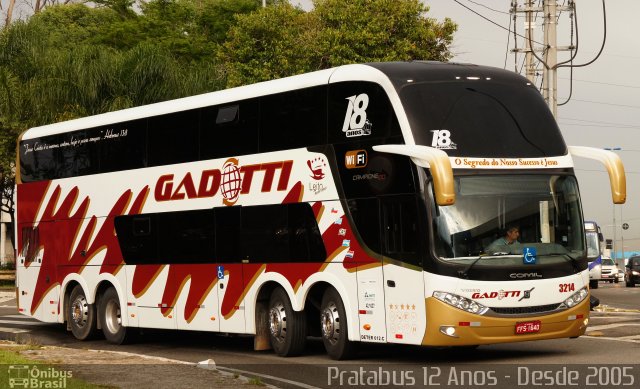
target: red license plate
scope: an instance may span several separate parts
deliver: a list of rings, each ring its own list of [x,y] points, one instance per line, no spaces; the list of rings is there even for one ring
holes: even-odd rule
[[[524,322],[516,323],[515,330],[515,334],[521,334],[536,333],[540,331],[541,323],[541,321],[531,321],[527,322]]]

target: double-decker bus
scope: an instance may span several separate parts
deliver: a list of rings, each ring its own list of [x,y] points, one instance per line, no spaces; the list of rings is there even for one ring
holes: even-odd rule
[[[86,339],[101,331],[109,342],[126,343],[137,328],[193,330],[255,335],[255,349],[273,348],[279,356],[301,354],[308,336],[320,336],[329,355],[337,360],[352,355],[358,342],[391,343],[436,346],[464,346],[579,336],[585,332],[589,314],[587,252],[581,205],[572,156],[600,159],[608,168],[614,203],[625,202],[624,168],[616,154],[602,150],[566,146],[556,123],[536,87],[517,74],[489,67],[416,61],[352,65],[34,128],[23,133],[18,143],[17,210],[18,261],[17,286],[19,312],[42,321],[64,323],[77,339]],[[494,244],[508,226],[519,228],[519,238],[510,244]]]
[[[595,222],[589,221],[585,221],[584,225],[586,238],[588,263],[589,275],[589,284],[591,289],[597,289],[599,280],[602,278],[602,244],[604,238],[599,225]]]

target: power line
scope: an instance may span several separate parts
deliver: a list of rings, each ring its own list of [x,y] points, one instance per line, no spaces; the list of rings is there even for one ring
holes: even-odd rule
[[[581,171],[595,172],[604,173],[606,174],[608,172],[604,170],[590,169],[583,169],[575,168],[574,166],[574,170]],[[640,172],[630,171],[626,171],[625,169],[625,174],[640,174]]]
[[[510,15],[508,14],[510,13],[502,11],[494,9],[485,5],[486,4],[479,3],[475,1],[471,0],[466,0],[469,2],[485,8],[498,13]]]
[[[601,128],[605,127],[611,129],[630,129],[634,130],[636,129],[640,129],[640,127],[622,127],[611,125],[604,125],[604,126],[600,124],[588,124],[568,123],[558,123],[563,127],[567,126],[586,127],[596,127]]]
[[[640,89],[640,86],[633,86],[620,84],[603,82],[597,81],[587,80],[575,79],[575,77],[573,81],[577,81],[581,82],[599,84],[612,86],[629,88],[636,89]],[[569,78],[561,77],[558,78],[562,79],[569,80]]]
[[[640,105],[631,105],[623,104],[609,103],[605,102],[588,100],[578,99],[573,98],[572,101],[586,102],[587,103],[604,105],[611,106],[616,106],[620,107],[629,108],[640,109]]]
[[[469,7],[463,4],[458,0],[453,0],[454,2],[468,10],[473,13],[479,16],[483,19],[506,31],[510,31],[510,30],[498,23],[481,14]],[[526,38],[522,35],[518,34],[517,35],[523,38]],[[540,42],[533,41],[536,42],[534,43],[541,44]]]
[[[588,123],[601,124],[620,126],[631,128],[639,128],[639,127],[633,124],[618,123],[601,121],[588,120],[575,118],[565,117],[559,117],[558,120],[569,120]]]

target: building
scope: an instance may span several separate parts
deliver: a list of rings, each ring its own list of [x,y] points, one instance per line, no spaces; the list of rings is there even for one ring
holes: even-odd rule
[[[11,241],[11,234],[13,234],[13,228],[11,225],[11,219],[9,214],[0,210],[0,264],[4,267],[10,264],[15,262],[15,253],[13,245]]]

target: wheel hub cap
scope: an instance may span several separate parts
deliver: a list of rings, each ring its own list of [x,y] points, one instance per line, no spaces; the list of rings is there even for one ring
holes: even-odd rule
[[[269,314],[269,322],[270,332],[273,337],[280,340],[285,338],[286,330],[286,314],[283,304],[279,303],[270,309]]]
[[[333,343],[337,342],[340,332],[340,320],[337,308],[334,303],[330,303],[321,313],[321,325],[323,337]]]
[[[72,319],[79,327],[84,326],[87,320],[88,312],[88,307],[86,301],[83,297],[78,297],[73,303],[71,307],[71,313]]]
[[[118,303],[114,301],[109,301],[106,306],[105,311],[105,323],[107,327],[108,331],[114,334],[120,330],[121,326],[121,314],[120,307]]]

